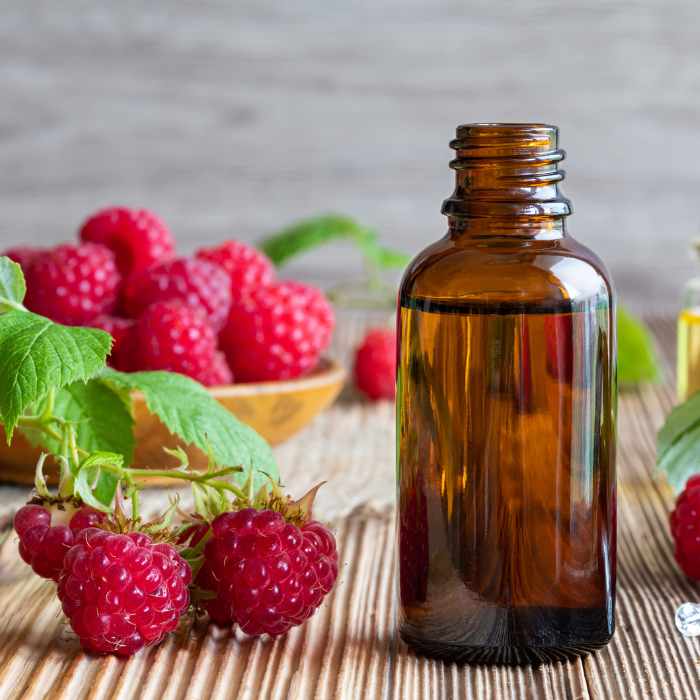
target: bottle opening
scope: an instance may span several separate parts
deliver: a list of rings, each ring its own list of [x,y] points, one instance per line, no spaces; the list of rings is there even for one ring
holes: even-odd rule
[[[449,217],[465,219],[474,218],[559,219],[572,213],[571,203],[559,192],[558,183],[565,178],[565,172],[557,166],[565,157],[565,151],[558,148],[559,129],[555,126],[533,123],[476,123],[458,126],[455,140],[449,143],[458,155],[449,165],[457,172],[456,188],[452,197],[445,201],[442,211]]]

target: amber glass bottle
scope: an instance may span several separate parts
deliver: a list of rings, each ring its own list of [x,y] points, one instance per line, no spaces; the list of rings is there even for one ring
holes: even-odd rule
[[[407,269],[401,286],[398,315],[397,429],[398,450],[398,628],[405,642],[425,652],[451,659],[510,663],[562,658],[600,648],[613,636],[616,565],[616,498],[615,494],[616,388],[615,294],[610,276],[599,258],[568,235],[565,220],[572,208],[557,187],[565,175],[557,166],[566,154],[557,148],[558,128],[540,124],[474,124],[458,127],[455,150],[456,191],[442,206],[450,224],[446,236],[419,254]]]

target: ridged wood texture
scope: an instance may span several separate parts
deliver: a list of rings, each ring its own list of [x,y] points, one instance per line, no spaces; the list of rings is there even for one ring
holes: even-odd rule
[[[667,518],[674,499],[663,479],[650,480],[655,458],[654,435],[675,400],[672,385],[675,325],[670,317],[649,320],[665,357],[667,384],[623,391],[620,396],[619,447],[619,508],[617,633],[609,648],[574,662],[515,667],[444,664],[412,653],[397,637],[394,628],[394,514],[385,507],[392,497],[392,413],[388,406],[342,403],[319,418],[311,429],[277,450],[283,469],[292,472],[287,485],[311,481],[326,468],[332,471],[324,513],[337,516],[347,506],[372,497],[359,486],[360,475],[379,473],[373,503],[335,520],[342,567],[338,585],[317,616],[303,626],[278,639],[247,637],[239,632],[212,626],[206,618],[197,620],[179,635],[172,634],[157,648],[146,650],[129,660],[83,654],[63,619],[51,585],[36,578],[19,558],[12,532],[0,549],[0,698],[227,698],[408,698],[412,699],[553,698],[700,698],[700,642],[680,636],[672,621],[676,607],[684,601],[700,601],[698,585],[684,577],[674,562]],[[10,511],[21,503],[21,492],[14,487],[0,488],[0,509],[9,524]],[[344,470],[352,485],[344,502],[337,484]],[[152,491],[145,498],[151,509],[163,500],[162,493]]]

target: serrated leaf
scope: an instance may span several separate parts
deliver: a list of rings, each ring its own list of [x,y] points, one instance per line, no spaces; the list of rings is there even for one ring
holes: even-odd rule
[[[134,420],[130,408],[131,401],[130,392],[98,379],[90,379],[87,383],[75,382],[55,393],[54,414],[74,424],[77,444],[88,452],[108,452],[122,455],[125,464],[129,465],[132,460],[135,441],[133,431]],[[41,443],[55,453],[60,449],[60,443],[41,433]]]
[[[30,403],[35,402],[44,397],[51,388],[59,389],[77,380],[86,380],[103,368],[112,343],[111,337],[102,330],[63,326],[30,312],[13,310],[0,316],[0,407],[9,445],[18,419]]]
[[[669,413],[663,426],[659,432],[657,438],[657,453],[659,459],[663,458],[669,449],[687,432],[695,427],[700,427],[700,392],[691,395],[686,401],[677,406]]]
[[[649,381],[658,381],[663,377],[658,358],[656,345],[650,333],[644,324],[638,319],[623,305],[618,304],[617,311],[618,367],[618,379],[620,383],[637,383]]]
[[[664,424],[657,437],[657,464],[654,475],[665,469],[668,482],[677,494],[682,491],[688,478],[693,475],[700,472],[700,392],[692,395],[683,403],[674,408],[668,415]]]
[[[143,393],[149,410],[158,416],[170,431],[176,434],[186,443],[195,445],[206,454],[208,440],[217,463],[221,466],[242,466],[244,476],[249,473],[252,465],[255,470],[265,471],[279,481],[279,474],[275,458],[268,444],[257,432],[242,423],[229,411],[212,398],[202,385],[186,376],[170,372],[147,372],[123,373],[107,368],[101,375],[102,379],[122,388],[135,389]],[[255,480],[261,484],[268,480],[264,475],[256,471]]]
[[[26,286],[23,273],[19,264],[13,261],[5,255],[0,258],[0,314],[13,310],[25,310],[22,304],[26,291]]]

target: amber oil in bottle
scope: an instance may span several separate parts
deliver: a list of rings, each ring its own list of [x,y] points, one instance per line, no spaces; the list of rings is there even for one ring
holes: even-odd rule
[[[442,209],[450,221],[447,236],[421,253],[408,268],[401,286],[398,316],[397,426],[398,456],[398,628],[405,642],[425,652],[451,659],[512,663],[564,658],[601,647],[611,640],[614,629],[615,567],[615,447],[616,379],[614,290],[609,275],[596,256],[569,236],[564,221],[572,208],[557,187],[564,175],[558,166],[565,153],[557,148],[558,129],[547,125],[477,124],[459,127],[455,139],[457,187]]]

